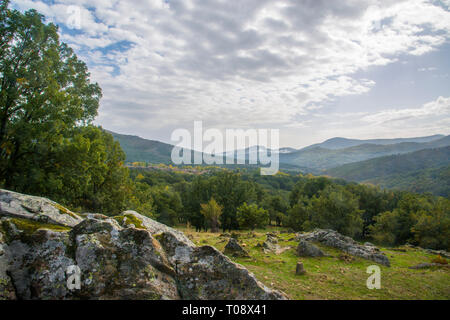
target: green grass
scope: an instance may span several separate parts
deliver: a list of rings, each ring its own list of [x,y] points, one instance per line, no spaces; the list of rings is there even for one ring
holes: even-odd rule
[[[371,261],[356,257],[350,263],[339,259],[341,251],[331,248],[319,245],[330,256],[319,258],[298,258],[295,253],[297,242],[292,240],[295,234],[279,234],[279,246],[284,247],[288,246],[292,248],[279,255],[263,253],[261,248],[255,247],[257,243],[263,242],[266,238],[266,231],[274,232],[281,228],[270,228],[270,230],[255,230],[255,237],[251,236],[248,231],[239,231],[239,240],[250,254],[251,258],[238,258],[230,257],[233,261],[243,265],[253,272],[257,279],[269,287],[283,291],[292,299],[450,299],[450,272],[448,268],[437,268],[422,270],[413,270],[408,267],[424,262],[430,262],[435,256],[418,249],[402,247],[407,252],[401,252],[386,248],[380,249],[387,254],[391,262],[391,267],[380,266],[381,270],[381,289],[369,290],[366,285],[367,278],[371,275],[366,273],[367,266],[377,264]],[[181,228],[198,245],[212,245],[222,252],[229,238],[219,237],[221,233],[198,233],[186,228]],[[302,261],[307,273],[303,275],[295,275],[297,261]]]

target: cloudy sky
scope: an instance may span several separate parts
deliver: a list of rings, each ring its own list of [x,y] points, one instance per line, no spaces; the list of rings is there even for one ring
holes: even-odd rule
[[[202,120],[206,128],[280,128],[281,146],[301,147],[333,137],[372,138],[408,137],[450,133],[450,0],[229,0],[12,0],[12,7],[21,10],[34,8],[59,25],[62,40],[70,44],[88,65],[93,79],[101,85],[104,95],[96,122],[108,130],[169,142],[172,131],[178,128],[192,129],[194,120]]]

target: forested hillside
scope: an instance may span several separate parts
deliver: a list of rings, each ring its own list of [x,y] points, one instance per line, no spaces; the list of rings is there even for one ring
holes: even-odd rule
[[[110,131],[107,131],[113,136],[115,140],[119,142],[122,148],[126,154],[126,160],[129,162],[141,162],[158,163],[171,164],[171,153],[174,145],[167,144],[157,141],[144,139],[137,136],[127,135],[118,134]]]
[[[353,163],[327,170],[326,174],[351,181],[376,184],[384,188],[389,188],[412,191],[413,192],[430,192],[436,195],[449,196],[450,192],[450,147],[420,150],[416,152],[400,155],[395,155],[377,158],[361,162]]]
[[[282,154],[280,157],[280,162],[287,163],[318,170],[330,169],[344,164],[366,160],[383,156],[407,153],[425,149],[444,147],[450,145],[450,136],[448,136],[429,142],[420,143],[414,142],[404,142],[386,145],[368,144],[364,144],[352,147],[339,149],[328,149],[321,147],[306,148],[289,154]]]
[[[305,148],[304,149],[319,147],[327,149],[340,149],[352,147],[365,144],[385,145],[389,145],[407,142],[423,143],[435,141],[445,137],[444,135],[433,135],[433,136],[410,138],[384,139],[370,139],[364,140],[354,139],[340,138],[340,137],[329,139],[321,143],[315,144]]]

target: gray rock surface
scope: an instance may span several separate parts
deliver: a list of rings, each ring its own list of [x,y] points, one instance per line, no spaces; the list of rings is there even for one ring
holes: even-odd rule
[[[417,270],[423,269],[427,269],[435,267],[438,268],[450,268],[450,265],[446,264],[432,263],[420,263],[420,264],[413,266],[409,267],[409,269],[419,269]]]
[[[325,256],[325,255],[321,249],[309,241],[304,240],[300,240],[299,244],[297,248],[297,255],[301,257],[320,257]]]
[[[426,249],[422,249],[424,250],[428,253],[432,254],[439,255],[442,257],[449,259],[450,259],[450,253],[444,250],[440,250]]]
[[[197,247],[182,233],[132,211],[127,211],[113,218],[98,214],[72,215],[68,210],[46,199],[2,191],[1,195],[0,228],[0,299],[269,299],[287,299],[284,294],[268,288],[261,283],[244,267],[234,263],[215,248],[207,246]],[[80,270],[80,285],[79,289],[68,286],[68,279],[71,284],[74,270]]]
[[[7,258],[5,254],[5,250],[6,246],[4,242],[2,233],[0,231],[0,300],[9,300],[16,299],[15,291],[12,283],[11,279],[7,273],[8,267],[8,262]]]
[[[390,266],[390,261],[384,254],[380,252],[378,248],[372,245],[362,245],[358,243],[351,238],[343,235],[333,230],[317,229],[309,233],[303,234],[298,234],[298,240],[310,241],[319,242],[325,245],[339,249],[349,254],[367,259],[386,266]]]
[[[256,246],[261,247],[262,247],[264,253],[274,253],[278,255],[292,248],[290,247],[281,247],[278,243],[278,237],[276,234],[272,233],[267,233],[266,236],[266,241],[263,243]]]
[[[0,215],[33,220],[39,222],[72,227],[76,225],[82,221],[82,217],[74,213],[60,205],[48,199],[34,196],[26,195],[2,189],[0,189]]]
[[[276,235],[272,233],[267,233],[266,236],[266,241],[262,244],[263,250],[266,253],[272,252],[275,253],[280,251],[280,247],[278,244],[278,240]]]
[[[228,243],[227,244],[224,249],[224,253],[227,255],[230,255],[236,257],[249,257],[249,255],[247,251],[241,247],[241,246],[237,241],[236,239],[232,238],[230,238]]]

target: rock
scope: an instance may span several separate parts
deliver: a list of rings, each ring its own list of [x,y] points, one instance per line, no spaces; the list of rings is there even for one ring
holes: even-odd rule
[[[83,220],[80,216],[72,212],[58,204],[45,198],[27,195],[22,194],[6,190],[0,189],[0,216],[7,216],[15,218],[29,219],[39,222],[71,227],[75,226]]]
[[[71,232],[71,236],[75,243],[75,258],[82,274],[86,276],[82,288],[78,295],[84,298],[107,299],[179,299],[175,271],[169,261],[165,251],[148,230],[133,228],[122,228],[118,223],[111,219],[102,221],[94,219],[88,219],[76,226]]]
[[[182,262],[177,265],[177,277],[180,281],[179,290],[180,294],[183,299],[210,299],[219,300],[240,299],[260,300],[287,299],[284,295],[276,291],[271,290],[255,279],[253,275],[244,267],[234,263],[214,248],[209,246],[203,246],[193,250],[191,254],[189,263]]]
[[[244,249],[243,248],[234,238],[230,238],[230,239],[226,246],[225,245],[224,253],[235,257],[249,257],[249,256],[248,252]]]
[[[436,255],[450,259],[450,253],[444,250],[437,250],[429,249],[425,249],[426,252],[432,254]]]
[[[298,256],[303,257],[321,257],[325,256],[325,255],[322,250],[315,245],[308,241],[304,240],[300,240],[300,241],[297,248],[297,252]]]
[[[286,299],[285,295],[274,290],[271,290],[262,284],[250,273],[243,266],[234,263],[224,255],[214,248],[209,246],[195,247],[180,241],[170,232],[166,232],[156,236],[168,255],[170,261],[175,267],[179,284],[179,288],[180,296],[184,299],[210,299],[214,300],[221,299]]]
[[[257,244],[258,247],[262,247],[264,253],[274,253],[278,255],[292,248],[290,247],[280,247],[278,243],[278,238],[275,234],[271,233],[267,233],[267,237],[265,242],[261,244]]]
[[[268,238],[272,238],[273,240],[271,241],[275,241],[276,240],[277,242],[278,235],[274,233],[270,232],[268,233],[266,233],[266,237]]]
[[[10,277],[7,273],[8,263],[5,253],[5,245],[1,231],[0,233],[0,300],[11,300],[16,299],[15,290],[12,281]]]
[[[197,247],[184,234],[133,211],[127,211],[113,218],[104,215],[90,214],[72,217],[69,211],[47,199],[32,197],[31,205],[28,196],[2,191],[0,234],[0,299],[177,299],[287,299],[284,294],[268,288],[261,283],[244,267],[234,263],[220,252],[209,246]],[[78,270],[80,274],[80,289],[68,287],[68,281]],[[61,217],[56,216],[55,207],[60,213]]]
[[[333,230],[329,230],[317,229],[312,232],[304,234],[299,234],[298,236],[300,240],[303,240],[319,242],[325,245],[339,249],[349,254],[373,261],[386,266],[390,266],[390,261],[383,253],[379,252],[379,249],[373,246],[360,245],[350,237],[344,236]]]
[[[262,244],[263,249],[264,253],[267,253],[271,252],[275,253],[280,250],[280,248],[278,244],[278,241],[277,236],[271,233],[267,233],[266,241]]]
[[[420,263],[420,264],[413,266],[409,267],[409,269],[426,269],[434,267],[450,268],[450,265],[448,265],[437,263]]]
[[[300,262],[297,262],[296,270],[296,274],[299,275],[304,275],[306,272],[304,268],[303,263],[299,261]]]

